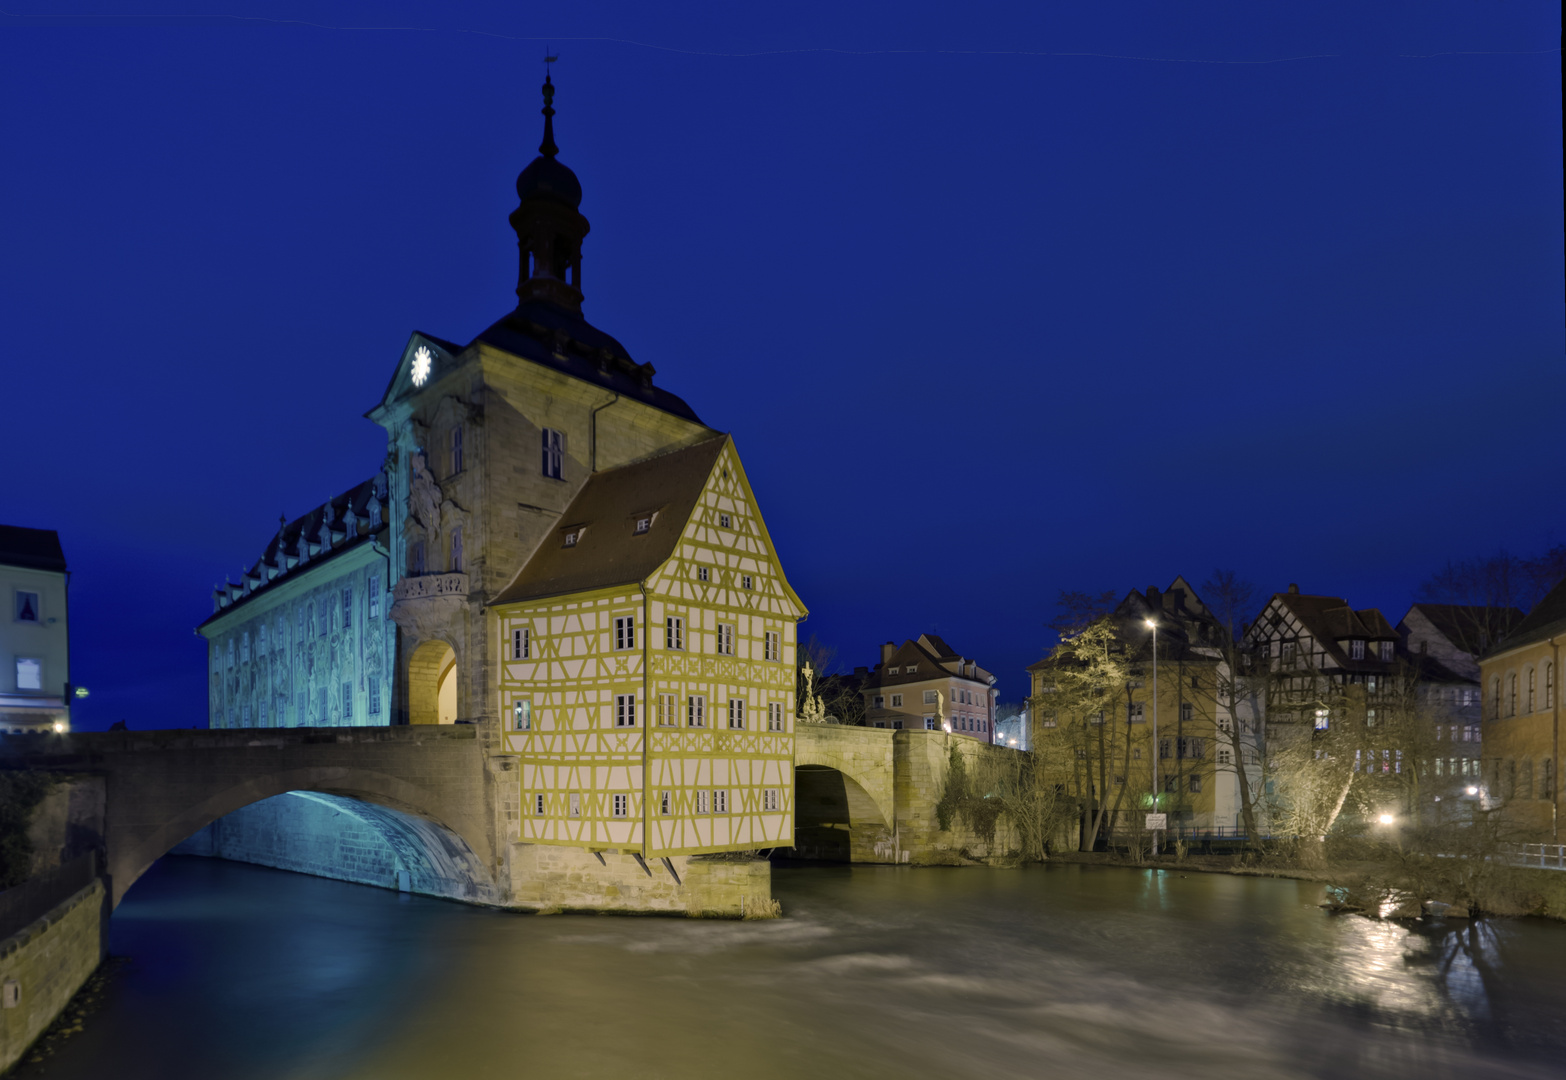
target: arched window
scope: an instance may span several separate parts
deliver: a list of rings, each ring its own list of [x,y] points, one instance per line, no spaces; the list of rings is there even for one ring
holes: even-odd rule
[[[1518,694],[1517,677],[1515,673],[1508,675],[1508,687],[1507,716],[1509,717],[1517,715],[1517,698]]]
[[[1536,674],[1535,669],[1529,667],[1526,672],[1526,681],[1525,712],[1532,713],[1535,709],[1535,688]]]
[[[1493,677],[1491,685],[1491,716],[1492,720],[1499,719],[1500,715],[1500,702],[1501,698],[1500,681],[1499,677]]]
[[[1553,662],[1546,662],[1544,669],[1545,673],[1544,682],[1544,707],[1548,709],[1555,708],[1554,692]]]

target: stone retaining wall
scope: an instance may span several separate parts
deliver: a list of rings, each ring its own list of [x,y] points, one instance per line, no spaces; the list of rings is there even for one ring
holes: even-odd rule
[[[612,913],[648,913],[723,918],[754,916],[763,905],[771,911],[770,864],[764,860],[733,861],[681,856],[670,860],[679,879],[678,884],[660,859],[647,860],[644,868],[632,855],[602,852],[602,860],[584,849],[515,843],[511,855],[513,906],[539,911],[589,911]]]
[[[12,1066],[51,1023],[106,956],[108,907],[102,879],[97,879],[0,944],[0,997],[5,1007],[0,1009],[0,1072]]]

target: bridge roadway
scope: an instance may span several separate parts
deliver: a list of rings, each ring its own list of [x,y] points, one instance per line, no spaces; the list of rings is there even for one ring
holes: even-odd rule
[[[97,820],[74,826],[98,831],[115,906],[151,863],[220,819],[286,793],[313,795],[269,804],[318,815],[344,813],[347,823],[378,835],[392,854],[405,888],[475,903],[538,908],[675,909],[692,904],[692,887],[702,894],[701,911],[712,914],[769,885],[719,864],[678,861],[680,882],[642,880],[653,875],[628,852],[619,858],[515,843],[514,760],[488,750],[484,727],[464,724],[444,726],[147,731],[0,737],[0,767],[46,769],[103,787]],[[934,813],[952,744],[967,755],[1016,753],[945,733],[799,724],[796,733],[796,846],[802,856],[858,862],[944,863],[982,846],[972,837],[940,830]],[[316,834],[313,864],[286,852],[267,862],[331,876],[394,885],[394,881],[332,870],[332,860],[353,861],[339,850],[321,855],[322,838]],[[273,814],[267,827],[287,833],[289,817]]]

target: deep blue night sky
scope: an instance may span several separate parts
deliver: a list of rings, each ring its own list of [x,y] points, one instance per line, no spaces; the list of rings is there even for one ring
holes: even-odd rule
[[[856,664],[874,660],[877,642],[932,630],[1000,674],[1003,697],[1021,696],[1060,588],[1126,591],[1231,566],[1269,593],[1292,582],[1400,617],[1416,584],[1447,559],[1565,542],[1560,10],[1550,3],[1244,4],[688,5],[425,5],[271,4],[264,19],[0,19],[6,165],[0,172],[0,303],[7,410],[0,522],[58,529],[72,566],[73,676],[92,690],[76,726],[204,724],[203,646],[191,629],[210,612],[210,586],[255,558],[276,526],[376,470],[385,438],[362,414],[377,401],[414,328],[463,343],[515,303],[514,176],[536,153],[545,44],[559,48],[557,140],[585,189],[584,311],[717,429],[733,431],[812,631]],[[201,10],[256,17],[261,9],[213,2]],[[14,1],[6,11],[58,13],[58,5]]]

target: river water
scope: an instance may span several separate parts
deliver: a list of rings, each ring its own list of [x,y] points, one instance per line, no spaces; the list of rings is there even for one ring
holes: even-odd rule
[[[1055,1078],[1546,1077],[1566,1076],[1566,925],[1531,920],[1479,922],[1421,931],[1320,911],[1320,886],[1288,881],[1075,866],[1023,870],[777,867],[773,881],[787,917],[769,922],[514,915],[218,860],[168,856],[134,887],[112,920],[112,953],[125,957],[98,1010],[41,1065],[23,1065],[18,1077],[237,1080],[498,1078],[1045,1077]]]

